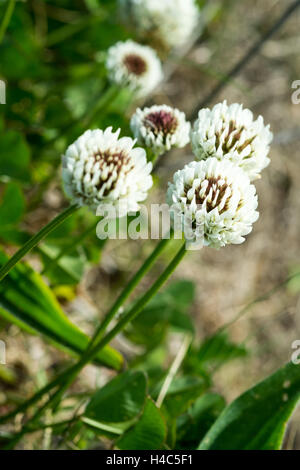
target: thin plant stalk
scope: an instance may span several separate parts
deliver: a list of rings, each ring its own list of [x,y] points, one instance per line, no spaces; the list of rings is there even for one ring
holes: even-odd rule
[[[168,239],[162,239],[158,244],[154,250],[145,261],[142,266],[125,287],[96,331],[85,353],[90,350],[90,347],[95,344],[95,340],[98,340],[101,335],[105,330],[111,320],[119,311],[124,302],[130,295],[141,280],[149,271],[170,240]],[[24,413],[28,408],[38,402],[45,394],[49,392],[66,379],[73,370],[75,371],[76,364],[75,364],[62,373],[39,391],[31,398],[11,412],[0,418],[0,424],[2,424],[20,413]]]
[[[86,237],[92,233],[96,228],[96,227],[99,222],[98,219],[96,223],[95,223],[91,226],[85,231],[81,234],[70,244],[69,244],[57,254],[57,256],[50,261],[45,267],[41,273],[43,275],[56,265],[61,259],[62,258],[67,255],[75,249],[80,243],[84,241]]]
[[[134,306],[129,312],[123,316],[114,328],[101,340],[101,336],[110,322],[119,311],[125,301],[133,290],[148,271],[162,251],[165,247],[169,239],[162,239],[153,252],[140,269],[132,279],[118,298],[113,306],[106,316],[104,320],[100,325],[91,341],[89,346],[78,362],[70,372],[70,376],[67,376],[66,381],[49,400],[49,405],[45,404],[45,409],[49,406],[53,404],[53,407],[56,407],[60,400],[60,399],[64,392],[75,379],[84,366],[92,360],[104,346],[103,341],[109,337],[108,342],[118,333],[118,325],[125,325],[132,320],[130,320],[132,311],[136,311]],[[159,284],[167,273],[167,279],[172,272],[169,265],[149,291],[137,302],[136,306],[139,307],[135,315],[137,315],[150,299],[159,288],[162,284]],[[111,338],[108,336],[115,332],[115,333]],[[173,266],[174,259],[170,264]],[[145,303],[141,304],[142,299]],[[183,247],[185,253],[185,244]]]
[[[0,281],[4,279],[4,278],[15,265],[29,252],[43,239],[76,211],[79,207],[75,204],[70,206],[59,214],[59,215],[52,220],[44,227],[37,233],[32,237],[14,254],[0,270]]]
[[[59,135],[53,137],[45,143],[44,148],[48,148],[57,140],[66,135],[70,131],[80,122],[84,128],[88,128],[91,124],[96,115],[101,112],[101,117],[105,116],[108,110],[109,105],[116,99],[121,90],[114,85],[110,85],[103,90],[102,90],[98,98],[95,98],[92,106],[89,113],[76,119],[69,123],[61,129]],[[50,180],[51,174],[46,181]]]
[[[0,44],[1,44],[5,35],[7,28],[9,25],[15,6],[16,2],[16,0],[9,0],[8,5],[3,18],[2,22],[0,26]]]
[[[158,396],[156,403],[157,407],[160,408],[166,396],[170,386],[178,371],[182,363],[191,344],[192,340],[192,334],[186,334],[183,341],[181,346],[171,366]]]
[[[29,399],[22,403],[16,408],[12,411],[0,417],[0,425],[1,425],[13,418],[17,415],[23,413],[31,406],[38,402],[43,396],[49,392],[61,382],[65,379],[70,372],[70,368],[69,368],[63,372],[58,376],[39,390]]]
[[[119,296],[109,311],[102,322],[97,329],[91,341],[89,346],[86,351],[81,358],[81,361],[85,361],[86,356],[93,346],[97,344],[107,327],[116,314],[118,314],[121,308],[130,295],[140,282],[153,265],[154,263],[168,244],[170,240],[169,238],[163,238],[156,247],[137,272],[132,278],[124,289]]]
[[[75,370],[66,381],[64,385],[59,387],[59,389],[49,401],[49,405],[54,403],[54,407],[64,392],[71,384],[83,367],[95,357],[102,349],[106,345],[118,334],[123,330],[125,326],[129,323],[138,315],[171,275],[174,271],[186,253],[185,242],[178,252],[163,272],[153,284],[149,290],[141,297],[129,311],[122,316],[117,324],[92,348],[83,356],[76,366]]]
[[[300,0],[295,0],[294,2],[288,5],[286,9],[275,23],[266,31],[264,35],[257,40],[243,56],[223,77],[210,92],[194,109],[190,116],[190,120],[196,119],[198,114],[198,110],[208,105],[223,89],[231,80],[237,76],[252,59],[256,56],[263,46],[285,23],[300,6]]]
[[[51,406],[54,407],[59,402],[61,397],[65,391],[72,383],[82,368],[89,362],[116,336],[124,329],[126,325],[132,321],[142,310],[153,297],[172,274],[183,258],[186,253],[186,248],[184,243],[180,249],[162,273],[143,296],[139,299],[131,309],[121,317],[119,321],[112,330],[109,331],[86,355],[84,362],[81,359],[70,372],[70,376],[67,377],[66,381],[36,413],[31,420],[27,423],[26,427],[11,440],[6,447],[6,449],[12,449],[27,432],[38,418],[42,415],[45,410]]]
[[[118,87],[115,85],[110,85],[108,89],[102,93],[101,94],[97,103],[83,121],[85,127],[89,127],[98,114],[102,113],[104,109],[108,108],[109,105],[116,99],[120,92],[121,92],[122,88]]]

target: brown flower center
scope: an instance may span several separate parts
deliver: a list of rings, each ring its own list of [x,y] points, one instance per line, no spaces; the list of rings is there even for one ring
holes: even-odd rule
[[[226,135],[222,135],[225,129],[225,122],[223,127],[220,132],[216,132],[216,143],[215,143],[217,150],[221,143],[222,151],[225,153],[229,152],[233,148],[234,148],[239,141],[241,137],[242,133],[246,128],[243,126],[238,127],[234,121],[230,121],[228,131]],[[241,152],[249,145],[250,145],[255,138],[255,136],[253,136],[246,140],[240,145],[239,144],[236,148],[237,151]]]
[[[210,177],[202,182],[200,188],[195,191],[197,205],[202,206],[205,201],[207,213],[211,211],[217,207],[219,207],[219,213],[221,214],[228,209],[231,193],[227,195],[226,194],[227,189],[230,188],[226,181],[222,180],[221,177]],[[186,195],[191,188],[187,185],[185,188],[185,193]]]
[[[102,153],[95,153],[94,155],[95,163],[99,161],[99,168],[101,172],[100,179],[96,187],[99,191],[103,185],[112,177],[113,173],[116,173],[116,178],[112,182],[110,186],[106,188],[103,194],[104,197],[108,195],[115,187],[122,169],[122,167],[127,167],[125,173],[123,174],[127,174],[133,167],[133,163],[132,165],[128,165],[130,158],[128,154],[122,151],[110,153],[111,152],[107,151]],[[103,174],[105,170],[107,170],[107,175],[103,180]],[[93,168],[91,173],[94,173]]]
[[[165,137],[169,134],[173,134],[176,130],[178,125],[178,122],[175,116],[170,112],[165,111],[161,109],[160,111],[152,112],[147,115],[144,120],[144,125],[152,130],[155,135],[162,133]]]
[[[129,72],[137,76],[140,76],[144,74],[147,69],[147,65],[144,59],[140,56],[136,54],[133,53],[131,54],[126,55],[123,61]]]

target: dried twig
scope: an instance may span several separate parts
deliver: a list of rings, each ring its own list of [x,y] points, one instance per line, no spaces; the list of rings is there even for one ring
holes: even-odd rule
[[[208,105],[220,92],[228,83],[228,82],[242,71],[242,70],[259,51],[266,41],[269,39],[277,32],[300,5],[300,0],[296,0],[285,10],[281,16],[265,34],[255,42],[251,48],[247,52],[217,84],[209,94],[196,106],[191,114],[190,119],[193,120],[197,118],[198,110]]]

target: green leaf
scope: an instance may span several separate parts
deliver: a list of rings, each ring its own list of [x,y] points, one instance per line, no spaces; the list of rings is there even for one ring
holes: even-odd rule
[[[208,449],[217,450],[277,450],[281,448],[287,423],[300,398],[300,366],[288,363],[266,379],[247,391],[239,397],[226,408],[198,446],[200,450]]]
[[[193,282],[185,280],[180,280],[170,284],[164,293],[167,296],[172,299],[175,304],[183,308],[187,308],[190,307],[194,300],[195,296],[195,285]]]
[[[247,351],[245,347],[241,345],[234,343],[229,340],[227,332],[223,332],[215,335],[207,339],[201,346],[198,351],[197,356],[199,362],[204,363],[211,363],[216,364],[223,363],[236,358],[243,357],[247,356]]]
[[[293,295],[298,294],[300,290],[300,266],[298,265],[292,267],[289,271],[290,280],[288,281],[287,286],[288,291]]]
[[[65,256],[62,256],[54,266],[47,269],[46,274],[54,286],[59,285],[73,285],[78,283],[81,279],[84,273],[84,269],[86,264],[86,258],[83,252],[77,249]],[[39,246],[39,250],[42,255],[43,262],[46,267],[54,259],[59,255],[64,248],[63,246],[56,245],[48,243],[44,243]]]
[[[85,411],[85,416],[100,422],[114,423],[118,423],[131,420],[139,414],[143,409],[146,397],[146,391],[147,385],[145,373],[138,371],[127,371],[117,376],[94,394],[91,399]]]
[[[24,329],[31,334],[42,334],[52,341],[59,347],[75,355],[81,354],[87,347],[89,339],[85,334],[70,321],[61,308],[55,297],[40,275],[27,265],[23,263],[19,263],[0,283],[0,316]],[[119,370],[122,366],[123,360],[121,355],[111,347],[107,346],[98,354],[96,362]],[[0,251],[0,264],[4,264],[8,258]]]
[[[30,164],[30,151],[28,146],[22,135],[14,131],[6,131],[1,135],[0,158],[0,174],[26,182],[30,181],[29,162]]]
[[[197,398],[203,394],[207,387],[207,383],[204,379],[197,377],[193,377],[185,376],[177,378],[173,381],[169,389],[164,401],[164,407],[168,412],[170,416],[176,417],[185,412],[189,407]]]
[[[189,355],[185,358],[185,368],[193,373],[199,373],[201,374],[215,368],[222,366],[229,361],[247,356],[248,352],[245,346],[232,342],[229,338],[227,332],[219,332],[205,340],[198,349],[192,348]]]
[[[161,449],[166,437],[166,426],[160,411],[156,406],[151,399],[147,399],[143,413],[138,422],[121,437],[116,443],[117,447],[122,450],[144,450]]]
[[[25,207],[25,202],[23,194],[21,189],[19,185],[13,182],[6,184],[0,205],[0,220],[1,222],[0,233],[3,228],[8,228],[8,227],[18,223],[22,217],[24,213]]]
[[[194,284],[188,281],[178,281],[171,284],[163,292],[158,294],[151,300],[147,306],[134,321],[126,333],[129,339],[133,342],[145,346],[150,350],[162,343],[168,327],[172,327],[177,330],[194,332],[194,328],[192,320],[188,313],[194,299]]]
[[[216,420],[226,405],[224,398],[218,394],[212,393],[207,393],[196,400],[189,408],[186,413],[180,416],[177,420],[177,444],[180,448],[193,449],[197,447],[199,440],[203,438],[206,433]]]

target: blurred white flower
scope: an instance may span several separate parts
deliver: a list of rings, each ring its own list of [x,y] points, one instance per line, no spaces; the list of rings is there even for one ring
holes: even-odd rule
[[[186,121],[185,114],[177,109],[166,105],[154,105],[154,106],[142,109],[138,108],[131,119],[130,125],[135,138],[137,139],[140,144],[152,149],[155,155],[160,155],[168,151],[173,147],[184,147],[190,140],[190,123]]]
[[[167,48],[174,48],[183,46],[189,40],[199,24],[200,12],[195,0],[119,0],[122,14],[126,21],[134,26],[137,32],[143,37],[149,38],[151,36],[160,42]]]
[[[147,46],[141,45],[131,40],[117,43],[108,49],[106,65],[109,75],[111,81],[116,84],[122,86],[126,86],[136,93],[140,97],[146,96],[156,88],[163,78],[163,73],[161,63],[155,51],[151,48]]]
[[[230,160],[234,163],[242,168],[248,175],[252,181],[260,177],[260,172],[269,165],[270,160],[267,156],[269,152],[270,146],[273,136],[270,130],[270,126],[265,126],[263,118],[261,115],[254,121],[252,112],[248,109],[243,109],[243,105],[235,103],[228,106],[226,101],[216,105],[211,109],[205,108],[200,110],[198,116],[191,133],[191,142],[194,153],[199,160],[207,158],[211,156],[215,156],[220,160],[224,158]]]
[[[244,236],[251,232],[253,223],[257,220],[259,215],[256,210],[258,205],[255,187],[244,172],[227,160],[220,161],[216,158],[208,158],[207,160],[192,162],[174,174],[173,182],[168,184],[167,201],[174,213],[174,221],[179,219],[181,231],[186,231],[187,221],[190,225],[187,243],[191,245],[199,240],[199,234],[203,236],[202,243],[206,246],[217,248],[230,244],[238,244],[244,242]]]
[[[119,138],[120,129],[114,133],[110,127],[105,130],[88,130],[69,146],[62,158],[63,165],[62,174],[64,188],[67,196],[75,203],[88,206],[95,210],[101,203],[111,204],[118,208],[119,215],[124,215],[130,211],[137,211],[139,207],[138,203],[146,199],[148,190],[152,186],[151,163],[147,163],[145,150],[141,148],[134,148],[135,141],[128,137]]]

